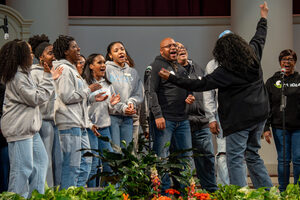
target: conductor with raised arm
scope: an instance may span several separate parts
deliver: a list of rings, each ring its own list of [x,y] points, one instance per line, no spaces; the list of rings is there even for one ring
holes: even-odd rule
[[[270,178],[262,160],[258,152],[261,147],[260,139],[269,111],[269,105],[267,92],[264,85],[262,68],[260,63],[267,33],[267,22],[268,8],[265,1],[260,7],[260,11],[261,17],[257,25],[255,34],[249,43],[236,34],[232,33],[226,34],[217,41],[213,51],[214,59],[219,63],[219,67],[212,73],[201,79],[188,79],[179,77],[171,74],[166,69],[162,69],[159,73],[161,77],[178,86],[191,91],[205,91],[218,88],[218,100],[219,104],[218,111],[222,128],[226,137],[227,162],[230,180],[230,184],[237,185],[243,187],[247,185],[246,179],[240,177],[246,176],[243,164],[243,160],[245,159],[254,188],[265,187],[271,187],[272,185]]]

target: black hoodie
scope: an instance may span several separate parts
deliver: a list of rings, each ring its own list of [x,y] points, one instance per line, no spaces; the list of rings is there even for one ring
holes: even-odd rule
[[[284,77],[284,95],[287,96],[286,101],[285,117],[286,121],[286,130],[300,130],[300,76],[298,72],[293,72],[295,73]],[[269,95],[270,107],[271,108],[269,116],[264,131],[270,130],[270,126],[274,128],[282,129],[282,112],[280,111],[281,99],[281,89],[282,91],[281,82],[282,78],[280,72],[276,72],[272,77],[267,80],[266,85],[267,90]]]
[[[263,79],[263,75],[260,63],[267,33],[267,20],[262,17],[258,23],[256,32],[249,44],[256,54],[257,61],[254,66],[246,66],[252,69],[247,72],[247,78],[236,73],[229,71],[220,65],[214,72],[206,76],[200,80],[184,79],[170,74],[168,81],[169,81],[179,86],[187,89],[191,91],[206,91],[218,88],[218,100],[219,104],[218,111],[222,128],[224,132],[224,136],[249,128],[254,125],[267,119],[269,111],[269,104],[267,91],[264,85]]]

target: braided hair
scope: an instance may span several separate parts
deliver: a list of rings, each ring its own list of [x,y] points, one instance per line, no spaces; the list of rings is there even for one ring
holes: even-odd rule
[[[75,39],[73,37],[64,35],[60,35],[53,44],[53,51],[56,59],[59,60],[66,58],[65,53],[69,48],[71,41],[74,41]]]

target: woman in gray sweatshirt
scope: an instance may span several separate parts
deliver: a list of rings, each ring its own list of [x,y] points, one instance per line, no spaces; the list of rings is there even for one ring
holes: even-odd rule
[[[9,186],[8,191],[20,194],[26,198],[30,196],[32,191],[35,189],[40,193],[44,193],[45,182],[48,162],[45,148],[39,134],[42,123],[42,119],[39,106],[48,100],[54,89],[50,79],[52,79],[49,67],[45,66],[42,76],[42,80],[40,84],[36,85],[31,76],[30,72],[30,68],[32,64],[31,49],[30,45],[24,41],[15,40],[6,43],[0,50],[0,81],[6,84],[6,89],[3,110],[3,115],[1,121],[1,130],[8,143],[8,147],[10,162]]]
[[[90,127],[92,130],[92,124],[89,122],[87,112],[87,99],[90,93],[101,88],[100,84],[92,84],[88,87],[86,87],[84,81],[76,69],[76,64],[80,57],[80,49],[73,37],[61,35],[53,44],[53,51],[57,61],[53,61],[53,67],[56,68],[60,66],[64,67],[63,73],[55,82],[57,97],[55,101],[54,114],[55,123],[59,130],[60,136],[61,146],[63,154],[63,158],[61,182],[61,187],[66,188],[73,186],[84,185],[87,180],[90,169],[92,159],[83,159],[79,150],[83,148],[90,148],[86,127]]]
[[[42,126],[39,132],[42,140],[46,149],[48,157],[48,167],[46,179],[48,186],[51,187],[60,185],[60,181],[62,161],[62,155],[60,145],[59,135],[58,130],[54,123],[54,102],[56,97],[55,90],[53,91],[48,101],[47,101],[40,106],[40,110],[42,115]],[[42,82],[43,78],[44,68],[43,64],[46,63],[52,69],[52,63],[55,59],[53,52],[53,45],[49,43],[49,39],[46,35],[42,34],[43,35],[36,35],[28,39],[29,44],[32,46],[32,50],[35,56],[39,63],[31,66],[31,75],[36,84],[38,85]],[[55,81],[52,81],[53,86]]]
[[[143,85],[141,80],[138,75],[137,71],[133,68],[129,67],[126,61],[126,51],[124,46],[122,42],[119,41],[110,43],[107,49],[106,60],[108,60],[106,63],[106,72],[107,76],[113,87],[116,93],[120,94],[121,100],[117,108],[110,112],[111,118],[111,123],[110,130],[112,138],[113,143],[119,146],[121,145],[121,141],[124,140],[127,145],[132,141],[133,135],[133,121],[132,117],[136,112],[136,107],[143,102],[144,96],[143,89]]]
[[[120,96],[115,94],[114,90],[111,84],[106,77],[106,70],[105,59],[103,55],[99,54],[92,54],[87,58],[84,69],[83,78],[86,80],[87,84],[98,83],[102,86],[102,88],[92,93],[89,98],[89,103],[88,112],[89,118],[92,122],[97,128],[97,131],[95,135],[89,128],[88,131],[90,141],[91,149],[99,149],[101,152],[105,149],[111,152],[113,151],[110,143],[97,138],[98,136],[107,137],[111,140],[111,136],[109,128],[111,124],[110,116],[109,111],[113,109],[120,100]],[[92,168],[89,176],[90,178],[97,173],[97,166],[99,166],[99,159],[93,156]],[[105,101],[99,102],[95,101],[95,97],[97,98],[98,95],[106,95],[109,97]],[[109,172],[111,167],[106,163],[102,163],[103,168],[102,172]],[[96,179],[92,180],[87,183],[89,187],[97,187]]]

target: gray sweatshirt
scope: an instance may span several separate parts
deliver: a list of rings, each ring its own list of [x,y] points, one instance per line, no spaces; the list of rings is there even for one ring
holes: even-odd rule
[[[6,84],[5,98],[4,100],[3,113],[1,121],[1,129],[5,138],[6,138],[7,142],[12,142],[31,138],[40,130],[42,123],[42,119],[40,111],[39,106],[48,100],[54,89],[52,82],[51,84],[52,77],[50,73],[42,73],[42,80],[39,85],[34,82],[29,71],[28,72],[24,71],[19,67],[19,68],[13,79]]]
[[[103,87],[99,90],[95,91],[94,92],[90,94],[89,99],[88,113],[90,121],[99,128],[103,128],[108,127],[112,124],[111,123],[109,112],[109,111],[114,107],[110,105],[110,99],[112,95],[112,94],[116,94],[111,84],[109,84],[104,80],[106,79],[102,79],[99,81],[95,81],[95,83],[97,82]],[[105,92],[104,96],[105,95],[108,95],[108,97],[105,101],[97,102],[95,100],[95,96],[101,92]]]
[[[122,114],[120,115],[125,115],[125,110],[128,106],[129,102],[133,104],[135,108],[142,103],[144,98],[143,85],[141,80],[136,70],[130,67],[125,63],[125,67],[120,67],[115,63],[112,61],[107,61],[106,64],[106,74],[109,80],[112,84],[116,94],[120,94],[121,98],[121,100],[117,107],[110,114],[119,115],[120,112]]]
[[[55,91],[53,91],[48,101],[40,105],[40,111],[42,115],[42,119],[45,120],[54,120],[54,107],[55,97],[56,99]],[[38,85],[43,81],[43,77],[44,69],[42,66],[35,64],[31,66],[31,75],[36,84]],[[52,80],[51,80],[53,85],[54,85],[54,81]]]
[[[208,118],[210,123],[214,121],[216,121],[217,111],[218,104],[217,99],[217,89],[213,90],[203,92],[204,103],[205,111],[206,118]],[[210,74],[218,67],[218,63],[213,59],[207,64],[206,69],[206,74]]]
[[[57,67],[61,66],[64,68],[62,73],[60,77],[54,81],[56,88],[57,96],[55,102],[54,111],[54,115],[55,123],[59,130],[64,130],[76,127],[82,128],[91,127],[88,119],[87,102],[88,97],[91,92],[78,72],[75,66],[68,61],[64,59],[53,62],[53,67],[57,68]]]

